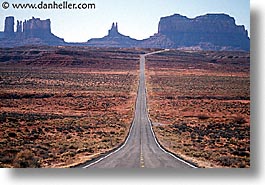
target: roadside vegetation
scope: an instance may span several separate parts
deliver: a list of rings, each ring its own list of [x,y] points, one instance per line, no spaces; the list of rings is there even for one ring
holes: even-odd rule
[[[0,68],[0,125],[0,167],[12,167],[25,168],[30,167],[43,168],[54,167],[59,168],[72,166],[94,158],[120,145],[126,139],[134,114],[134,104],[136,96],[138,81],[138,59],[140,51],[128,50],[60,47],[2,49]]]
[[[147,60],[148,105],[150,114],[155,132],[160,142],[164,147],[180,156],[197,164],[201,167],[219,167],[246,168],[250,167],[250,98],[249,53],[233,52],[190,52],[173,51],[151,56]]]

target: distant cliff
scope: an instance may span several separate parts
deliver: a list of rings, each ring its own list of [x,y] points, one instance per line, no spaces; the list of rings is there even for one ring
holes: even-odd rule
[[[51,33],[51,23],[49,19],[45,20],[41,20],[38,18],[33,18],[29,20],[25,20],[24,22],[20,21],[17,21],[16,27],[16,31],[14,30],[15,24],[14,17],[10,16],[12,17],[6,17],[5,22],[4,32],[0,35],[2,35],[0,38],[1,39],[0,46],[3,47],[9,47],[25,45],[59,45],[64,44],[64,40],[58,37]]]
[[[170,16],[161,18],[158,29],[158,33],[148,39],[143,40],[140,45],[142,47],[149,47],[151,46],[161,48],[183,48],[209,50],[250,50],[250,40],[247,32],[244,26],[239,26],[235,24],[235,19],[225,14],[209,14],[190,19],[184,16],[177,14]]]

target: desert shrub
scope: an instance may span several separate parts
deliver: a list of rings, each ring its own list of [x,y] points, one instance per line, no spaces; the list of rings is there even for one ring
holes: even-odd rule
[[[173,96],[166,96],[166,99],[171,100],[175,99],[174,98]]]
[[[198,119],[203,120],[209,119],[209,116],[203,114],[199,114],[201,115],[198,115]]]
[[[238,116],[240,117],[237,117],[234,119],[235,123],[239,124],[243,124],[247,122],[246,121],[243,117]]]
[[[13,138],[17,137],[17,134],[13,132],[9,132],[11,133],[8,133],[8,136]]]
[[[71,139],[73,137],[71,135],[67,135],[66,138],[67,139]]]
[[[75,151],[78,147],[72,144],[69,146],[69,149],[74,149]]]
[[[4,164],[8,164],[12,163],[13,157],[14,156],[8,155],[4,155],[6,156],[0,155],[0,164],[2,162]]]
[[[235,165],[236,163],[237,165],[237,161],[238,162],[236,158],[227,156],[221,156],[218,160],[219,164],[221,164],[223,166],[231,167]]]
[[[17,168],[39,168],[40,166],[40,164],[37,157],[33,154],[33,152],[27,149],[23,151],[20,151],[16,156],[13,162],[14,167]]]
[[[67,92],[66,97],[74,97],[72,93],[68,93]]]
[[[111,139],[110,138],[106,138],[101,141],[107,143],[111,141]]]
[[[1,113],[3,114],[0,114],[0,122],[3,122],[1,123],[6,122],[7,118],[7,115],[5,113]]]
[[[234,150],[233,155],[244,157],[250,157],[250,153],[247,151],[235,151]]]

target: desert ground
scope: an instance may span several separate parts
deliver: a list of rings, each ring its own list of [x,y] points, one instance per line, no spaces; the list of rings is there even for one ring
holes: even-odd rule
[[[0,131],[0,167],[38,167],[47,168],[54,167],[59,168],[70,167],[94,158],[122,144],[128,133],[134,114],[134,106],[138,82],[138,58],[141,51],[133,50],[111,49],[59,47],[48,47],[28,48],[23,47],[12,49],[1,49],[0,64],[0,120],[1,124]]]
[[[128,134],[133,118],[139,75],[139,55],[154,50],[144,49],[129,49],[74,47],[46,47],[21,47],[10,49],[0,49],[0,162],[0,167],[25,167],[58,168],[71,167],[97,157],[120,146]],[[163,147],[187,160],[191,161],[201,167],[238,167],[246,168],[250,167],[250,54],[243,52],[186,51],[175,50],[147,57],[146,67],[148,102],[149,113],[156,136]]]
[[[147,60],[147,77],[148,105],[150,115],[156,135],[163,146],[170,151],[177,154],[187,160],[192,161],[200,167],[225,167],[246,168],[250,167],[250,57],[249,53],[239,52],[233,52],[177,51],[172,51],[156,55],[150,56]]]

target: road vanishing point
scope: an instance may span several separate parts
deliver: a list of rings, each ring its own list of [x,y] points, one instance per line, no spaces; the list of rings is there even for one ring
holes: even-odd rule
[[[95,160],[89,161],[79,166],[83,168],[197,168],[188,162],[181,159],[173,154],[166,151],[161,147],[157,140],[153,131],[151,122],[148,116],[146,96],[145,66],[145,57],[154,54],[164,52],[169,50],[164,50],[141,55],[140,56],[140,75],[139,84],[136,103],[134,119],[129,133],[127,138],[123,145],[112,152],[107,154],[102,157]]]

